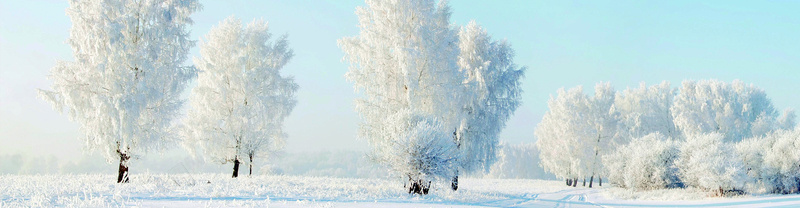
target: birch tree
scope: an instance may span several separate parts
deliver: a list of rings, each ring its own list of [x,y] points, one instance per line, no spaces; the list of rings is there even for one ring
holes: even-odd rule
[[[187,134],[186,140],[190,147],[196,144],[201,147],[206,158],[212,161],[224,164],[229,162],[234,164],[232,177],[237,178],[239,165],[247,160],[251,175],[254,158],[259,157],[267,158],[282,149],[286,135],[283,131],[283,121],[291,112],[297,102],[295,96],[298,86],[292,77],[281,74],[283,68],[293,56],[293,51],[289,49],[286,35],[279,37],[273,42],[272,35],[268,30],[268,24],[262,20],[255,20],[245,26],[239,19],[230,16],[211,30],[201,42],[200,51],[201,57],[195,58],[194,62],[199,70],[197,85],[190,95],[191,108],[185,123]]]
[[[479,171],[488,172],[497,159],[498,145],[499,141],[498,136],[508,121],[520,104],[521,87],[520,80],[524,75],[526,68],[517,66],[513,61],[514,51],[506,41],[494,41],[482,27],[473,21],[459,30],[459,49],[458,64],[465,76],[463,94],[465,95],[464,112],[462,124],[456,133],[458,146],[461,154],[460,169],[467,173]],[[457,190],[457,178],[455,178],[453,188]]]
[[[445,150],[455,145],[454,131],[459,125],[463,98],[457,90],[461,88],[463,77],[458,68],[455,58],[457,54],[457,33],[449,24],[450,11],[444,2],[436,6],[433,0],[397,1],[367,0],[366,6],[357,8],[360,32],[358,36],[339,39],[339,44],[345,54],[345,60],[350,63],[350,69],[345,76],[364,97],[356,99],[356,108],[362,120],[359,130],[359,137],[369,142],[373,149],[371,155],[374,160],[389,167],[392,172],[407,178],[411,185],[410,192],[422,194],[421,190],[429,188],[427,181],[453,177],[457,166],[447,165],[442,167],[452,167],[446,171],[425,171],[423,166],[438,166],[440,162],[457,163],[457,152]],[[432,144],[443,145],[435,147],[446,151],[417,151],[409,141],[410,131],[419,128],[434,128],[421,130]],[[436,160],[398,160],[405,157],[428,158],[441,158]],[[390,162],[391,161],[420,161],[421,163]],[[420,155],[415,153],[430,153],[435,155]],[[433,124],[418,121],[431,121]]]
[[[119,166],[117,182],[128,182],[129,159],[140,157],[149,150],[164,147],[165,142],[175,137],[173,121],[178,114],[183,101],[179,98],[187,83],[194,75],[193,69],[180,65],[186,60],[190,48],[196,43],[189,39],[188,25],[192,23],[191,14],[201,8],[200,4],[195,0],[173,1],[160,1],[138,0],[130,1],[108,0],[71,0],[66,12],[73,23],[67,43],[71,46],[74,57],[72,61],[59,61],[50,73],[49,79],[53,81],[52,90],[38,90],[40,97],[52,104],[55,110],[67,114],[71,120],[80,124],[81,139],[87,149],[101,151],[108,162],[119,160]]]

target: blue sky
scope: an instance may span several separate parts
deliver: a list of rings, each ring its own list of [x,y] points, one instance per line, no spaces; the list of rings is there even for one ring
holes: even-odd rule
[[[800,2],[794,1],[551,1],[462,1],[450,1],[453,13],[452,23],[463,25],[474,19],[496,39],[507,39],[516,51],[516,62],[529,68],[523,83],[523,103],[501,135],[501,139],[512,143],[533,142],[533,130],[546,110],[546,100],[560,88],[581,85],[590,88],[599,81],[609,81],[619,90],[645,82],[653,84],[666,80],[677,86],[684,79],[718,79],[724,81],[739,79],[763,88],[779,109],[789,108],[800,109],[800,34]],[[351,83],[343,79],[348,65],[341,61],[343,54],[336,44],[337,39],[358,34],[355,7],[365,4],[361,1],[201,1],[205,8],[193,16],[192,36],[196,39],[207,33],[211,27],[231,14],[248,22],[255,18],[267,19],[274,34],[289,34],[290,45],[297,54],[285,68],[285,73],[294,76],[301,87],[298,93],[299,103],[285,125],[288,133],[287,152],[351,149],[366,150],[366,142],[355,138],[358,120],[352,104],[355,97]],[[53,154],[60,158],[76,158],[82,153],[77,126],[35,96],[35,88],[50,88],[46,76],[56,60],[71,60],[73,55],[65,42],[71,24],[64,12],[67,1],[30,1],[0,1],[0,154]],[[192,55],[198,55],[196,47]]]

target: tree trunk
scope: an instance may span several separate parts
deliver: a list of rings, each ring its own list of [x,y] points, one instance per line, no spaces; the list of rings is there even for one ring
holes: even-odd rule
[[[566,184],[567,186],[571,186],[572,184],[571,179],[565,179]]]
[[[598,177],[599,181],[599,186],[602,186],[602,178],[600,177]]]
[[[238,171],[240,163],[237,157],[234,161],[233,173],[232,178],[237,178],[238,176]]]
[[[589,188],[592,188],[593,182],[593,180],[594,176],[592,176],[590,177]]]
[[[451,185],[451,187],[455,192],[458,188],[458,176],[455,176],[452,180]]]
[[[119,153],[120,157],[120,162],[118,172],[118,176],[117,183],[125,183],[129,182],[128,173],[128,161],[131,157],[126,154],[120,153],[119,149],[117,152]]]
[[[573,180],[572,187],[576,187],[578,180],[578,178],[574,178]]]
[[[408,188],[408,193],[410,194],[427,195],[429,191],[431,185],[431,181],[428,181],[427,185],[423,183],[422,179],[415,180],[409,177],[410,186]]]
[[[250,161],[249,166],[249,176],[252,176],[252,169],[253,159],[253,155],[250,155],[249,157]]]
[[[585,188],[586,184],[586,181],[584,177],[583,181],[583,185]]]

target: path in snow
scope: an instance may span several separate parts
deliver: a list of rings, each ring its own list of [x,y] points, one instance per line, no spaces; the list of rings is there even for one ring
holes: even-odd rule
[[[775,195],[745,196],[730,198],[708,198],[698,191],[680,189],[625,193],[639,199],[661,199],[657,200],[617,200],[614,194],[624,189],[601,187],[592,189],[580,187],[568,187],[561,181],[502,179],[477,179],[465,178],[460,181],[461,188],[455,192],[448,189],[448,184],[439,184],[432,189],[432,194],[425,196],[410,195],[404,192],[401,182],[385,179],[358,179],[288,176],[259,176],[231,179],[228,175],[213,174],[151,175],[133,175],[129,184],[115,184],[115,175],[44,175],[34,176],[12,175],[0,175],[0,207],[51,207],[64,206],[87,207],[305,207],[722,207],[800,207],[800,195]],[[679,200],[675,199],[698,199],[694,200]]]

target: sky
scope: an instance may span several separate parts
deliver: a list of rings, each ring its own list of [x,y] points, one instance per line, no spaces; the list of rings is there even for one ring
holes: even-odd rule
[[[800,109],[800,32],[800,1],[640,1],[480,1],[454,0],[449,2],[452,10],[452,24],[464,25],[473,20],[482,25],[495,40],[507,40],[516,51],[515,63],[528,68],[522,83],[522,104],[501,134],[500,140],[511,143],[532,143],[534,128],[547,110],[547,100],[560,88],[569,88],[582,85],[589,91],[597,82],[609,82],[618,90],[638,86],[641,82],[656,84],[666,80],[677,86],[685,79],[716,79],[728,82],[737,79],[763,88],[778,109]],[[247,23],[259,17],[269,22],[271,33],[287,35],[295,56],[284,69],[283,74],[293,76],[300,87],[297,94],[298,104],[286,121],[287,152],[342,150],[368,150],[367,142],[356,138],[359,119],[352,102],[357,96],[352,85],[343,77],[349,65],[342,61],[343,53],[337,45],[337,39],[358,35],[356,7],[364,5],[364,1],[243,1],[201,1],[204,8],[192,16],[195,22],[190,28],[193,39],[197,40],[226,17],[234,15]],[[77,125],[36,96],[36,89],[50,89],[49,72],[57,60],[72,60],[72,52],[66,42],[71,24],[65,13],[67,1],[33,0],[29,1],[0,1],[0,155],[16,154],[53,156],[72,161],[85,155]],[[199,49],[195,47],[190,56],[198,56]]]

